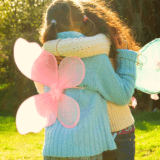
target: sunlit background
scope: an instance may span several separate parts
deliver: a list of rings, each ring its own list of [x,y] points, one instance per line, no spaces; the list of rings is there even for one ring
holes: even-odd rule
[[[36,42],[42,46],[39,39],[39,29],[42,23],[42,17],[45,10],[45,6],[49,5],[52,1],[50,0],[0,0],[0,159],[7,160],[11,159],[16,160],[24,159],[37,160],[42,159],[41,152],[43,145],[43,141],[44,131],[38,134],[31,134],[24,136],[19,135],[15,126],[15,115],[20,104],[27,98],[37,93],[33,82],[22,75],[16,66],[13,57],[13,47],[16,40],[21,37],[31,42]],[[159,159],[160,155],[160,140],[158,134],[160,131],[160,122],[159,120],[160,116],[158,111],[160,108],[160,101],[155,101],[151,100],[150,96],[139,91],[135,91],[134,97],[136,97],[138,103],[135,109],[131,109],[136,119],[136,142],[136,160]],[[159,28],[160,28],[160,0],[106,0],[111,8],[116,11],[129,27],[133,29],[137,42],[140,42],[142,46],[160,36]],[[145,113],[138,113],[143,111]]]

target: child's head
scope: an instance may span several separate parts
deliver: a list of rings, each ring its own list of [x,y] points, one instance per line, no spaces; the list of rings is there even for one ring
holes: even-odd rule
[[[109,36],[111,40],[112,43],[110,53],[110,57],[115,58],[117,53],[116,48],[125,49],[127,44],[127,48],[132,50],[137,51],[140,49],[139,45],[136,43],[132,35],[132,31],[121,21],[117,14],[107,7],[107,5],[104,1],[100,0],[87,0],[89,1],[80,0],[80,3],[76,2],[79,0],[55,0],[48,8],[46,13],[45,13],[43,26],[41,30],[41,42],[44,43],[47,41],[56,39],[56,36],[58,32],[70,31],[76,31],[81,33],[85,35],[86,36],[91,36],[95,35],[99,33],[103,33]],[[86,20],[86,22],[83,21],[84,15],[86,15],[89,19]],[[52,20],[54,20],[58,23],[56,25],[51,23]]]
[[[85,15],[91,20],[95,23],[99,33],[104,33],[110,36],[112,43],[111,49],[110,56],[114,58],[116,54],[115,48],[123,49],[128,49],[132,50],[137,51],[140,49],[139,44],[135,41],[132,30],[128,28],[128,27],[119,17],[117,13],[112,11],[108,6],[105,1],[101,0],[89,0],[87,1],[81,0]]]
[[[70,31],[76,31],[81,33],[87,36],[92,36],[96,34],[97,34],[97,29],[95,24],[91,20],[83,21],[84,17],[84,12],[83,8],[77,1],[71,0],[56,0],[48,7],[47,11],[44,16],[45,19],[44,20],[43,28],[41,30],[41,42],[44,43],[49,40],[53,40],[57,38],[56,37],[57,33],[61,32]],[[54,20],[58,23],[51,23],[53,19]]]

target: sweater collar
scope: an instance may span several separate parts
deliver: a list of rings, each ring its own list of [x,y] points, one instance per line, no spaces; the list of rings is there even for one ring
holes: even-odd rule
[[[83,34],[75,31],[65,31],[67,32],[63,32],[57,33],[57,40],[59,38],[63,39],[70,38],[74,38],[85,37]]]

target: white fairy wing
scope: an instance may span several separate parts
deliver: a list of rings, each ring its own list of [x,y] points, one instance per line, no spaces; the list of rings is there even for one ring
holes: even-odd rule
[[[47,86],[50,86],[54,84],[57,84],[58,76],[58,68],[56,58],[51,54],[41,48],[38,43],[33,42],[29,42],[22,38],[20,38],[15,42],[14,49],[14,56],[15,62],[20,71],[27,77],[33,80],[34,81]]]
[[[36,95],[29,98],[22,103],[19,108],[17,112],[16,118],[16,122],[17,130],[18,130],[20,134],[26,134],[30,132],[38,133],[40,131],[45,127],[52,125],[56,120],[57,116],[57,101],[52,99],[51,94],[49,93],[43,93],[45,94]]]
[[[49,86],[51,90],[47,93],[42,94],[30,97],[22,103],[18,110],[16,117],[16,124],[18,131],[22,134],[26,134],[30,132],[36,133],[45,127],[52,125],[56,120],[58,113],[58,118],[62,125],[67,128],[73,128],[78,124],[80,116],[80,111],[78,103],[73,99],[62,93],[63,89],[75,87],[80,84],[83,80],[85,75],[85,67],[83,62],[80,58],[76,57],[67,57],[62,60],[59,66],[59,74],[58,71],[58,67],[56,59],[53,55],[44,50],[42,50],[40,46],[36,43],[31,43],[21,38],[16,41],[14,48],[14,58],[17,66],[22,73],[29,78],[44,85]]]
[[[136,70],[137,71],[136,88],[136,89],[149,94],[153,94],[160,93],[160,56],[160,38],[156,39],[147,44],[143,47],[142,47],[140,51],[139,51],[141,54],[138,59],[137,62],[139,62],[139,66],[138,64]]]

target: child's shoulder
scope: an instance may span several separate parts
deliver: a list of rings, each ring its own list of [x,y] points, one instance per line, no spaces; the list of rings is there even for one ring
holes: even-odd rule
[[[65,39],[70,38],[75,38],[86,37],[81,33],[73,31],[65,31],[67,32],[63,32],[57,33],[57,38]]]
[[[85,65],[89,66],[87,65],[91,66],[90,65],[94,67],[95,68],[99,67],[97,68],[101,67],[100,68],[104,66],[106,67],[106,62],[107,64],[109,60],[110,61],[107,55],[105,54],[99,54],[101,55],[96,55],[89,57],[81,58],[85,64]]]

